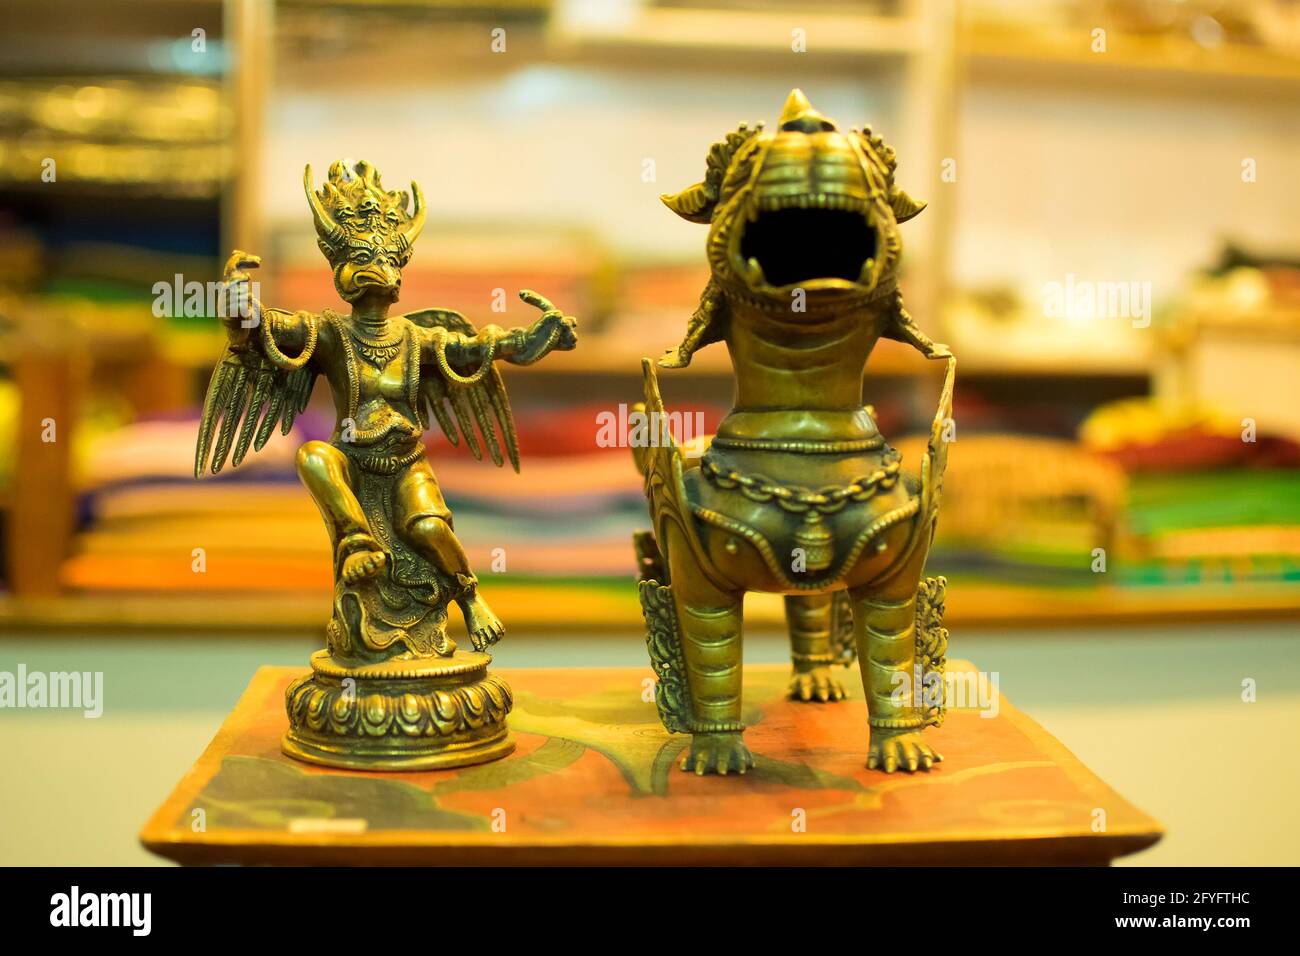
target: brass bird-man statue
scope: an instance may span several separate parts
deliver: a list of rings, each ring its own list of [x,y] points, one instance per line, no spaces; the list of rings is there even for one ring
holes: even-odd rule
[[[211,378],[202,415],[195,465],[196,476],[221,470],[229,454],[237,466],[249,450],[263,447],[278,423],[287,435],[297,414],[304,410],[318,374],[328,381],[337,415],[331,440],[306,442],[297,453],[297,472],[319,507],[332,543],[335,579],[333,616],[327,627],[327,648],[312,657],[313,673],[292,683],[286,696],[290,727],[282,748],[291,756],[317,763],[369,769],[424,769],[494,760],[514,749],[505,724],[512,698],[506,684],[487,672],[487,648],[502,637],[503,626],[481,595],[420,438],[434,419],[453,445],[463,439],[476,458],[482,458],[480,439],[495,463],[519,465],[515,428],[497,359],[523,365],[576,346],[575,322],[532,291],[519,296],[543,312],[532,326],[505,331],[491,324],[478,331],[459,313],[441,308],[389,315],[426,214],[421,191],[385,191],[372,164],[335,162],[322,189],[314,192],[309,165],[303,181],[321,249],[331,266],[337,294],[352,307],[349,314],[266,309],[250,295],[248,270],[260,261],[236,250],[224,275],[233,308],[225,309],[228,345]],[[463,614],[473,651],[459,650],[447,633],[447,606],[454,600]]]
[[[667,436],[635,450],[644,474],[653,530],[637,536],[648,647],[657,675],[656,701],[665,727],[693,735],[681,768],[698,773],[745,773],[753,759],[742,739],[742,600],[747,590],[784,594],[793,648],[791,698],[830,703],[845,696],[831,675],[832,665],[859,657],[870,725],[868,768],[927,770],[940,758],[921,734],[943,718],[942,673],[948,633],[942,627],[944,579],[921,578],[939,508],[955,362],[946,347],[934,344],[911,322],[896,285],[901,245],[898,225],[923,209],[895,184],[895,152],[869,130],[842,132],[797,90],[791,93],[774,132],[742,126],[710,149],[704,181],[663,200],[678,216],[710,226],[706,252],[712,275],[681,345],[658,363],[665,368],[685,368],[698,348],[725,341],[735,369],[735,403],[702,458],[688,458]],[[863,366],[881,337],[899,340],[947,364],[947,378],[918,477],[904,472],[863,401]],[[650,420],[666,421],[653,363],[644,360],[646,407]]]

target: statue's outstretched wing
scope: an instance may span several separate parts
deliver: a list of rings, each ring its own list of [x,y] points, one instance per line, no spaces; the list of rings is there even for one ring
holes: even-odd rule
[[[496,366],[489,359],[485,368],[462,370],[437,361],[422,365],[420,372],[421,406],[418,410],[423,427],[428,427],[431,415],[453,446],[458,446],[462,434],[472,455],[479,461],[483,457],[475,422],[494,464],[503,466],[502,446],[515,471],[520,471],[517,434],[504,382]],[[476,333],[474,326],[460,313],[446,309],[427,309],[405,315],[412,323],[425,328],[439,328],[473,337]]]
[[[288,434],[297,415],[306,408],[317,373],[306,367],[288,370],[276,367],[256,349],[234,350],[228,346],[210,378],[201,418],[195,460],[195,477],[201,477],[209,462],[213,474],[221,472],[233,443],[232,465],[239,465],[251,446],[258,451],[266,444],[278,422],[283,434]]]

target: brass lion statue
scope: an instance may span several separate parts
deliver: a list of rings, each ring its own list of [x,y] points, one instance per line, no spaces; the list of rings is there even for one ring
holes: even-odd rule
[[[944,580],[922,577],[939,509],[955,368],[951,353],[922,334],[904,308],[896,283],[901,253],[900,225],[924,209],[895,184],[895,152],[869,130],[843,132],[795,89],[773,131],[743,126],[710,148],[704,180],[662,200],[680,217],[709,226],[707,255],[712,274],[682,343],[657,362],[660,368],[686,368],[697,349],[724,341],[734,364],[735,403],[701,457],[690,457],[660,428],[634,451],[643,473],[653,529],[636,536],[641,595],[660,717],[667,729],[692,735],[680,766],[697,774],[745,772],[753,766],[742,723],[742,601],[747,590],[784,594],[794,653],[790,697],[820,705],[845,698],[832,667],[859,658],[869,717],[868,769],[926,771],[941,759],[921,733],[943,719],[942,673],[948,633],[942,627]],[[877,429],[872,409],[863,402],[863,367],[881,336],[909,343],[929,358],[948,362],[945,384],[918,475],[910,474]],[[666,420],[654,363],[645,359],[645,414],[652,423]]]

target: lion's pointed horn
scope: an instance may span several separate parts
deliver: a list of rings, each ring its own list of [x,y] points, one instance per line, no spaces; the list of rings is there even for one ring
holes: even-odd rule
[[[801,89],[795,88],[790,93],[785,103],[781,114],[778,120],[778,126],[783,126],[788,122],[800,118],[803,114],[812,111],[813,107],[808,99]]]
[[[787,131],[799,131],[808,133],[835,129],[835,124],[817,111],[802,91],[796,87],[789,95],[778,120],[778,128]]]
[[[342,235],[342,231],[320,201],[313,188],[311,165],[307,164],[304,171],[304,188],[311,209],[316,230],[321,240],[331,245],[336,244]]]

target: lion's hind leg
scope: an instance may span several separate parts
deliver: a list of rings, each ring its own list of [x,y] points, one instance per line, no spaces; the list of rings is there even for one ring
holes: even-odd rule
[[[789,698],[796,701],[825,703],[843,700],[846,695],[844,688],[832,675],[831,668],[840,661],[832,646],[832,635],[835,594],[789,595],[784,600],[786,617],[789,630],[793,670],[788,689]]]

